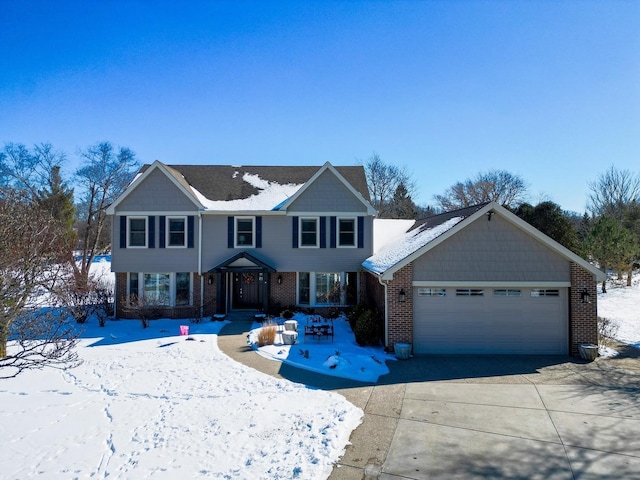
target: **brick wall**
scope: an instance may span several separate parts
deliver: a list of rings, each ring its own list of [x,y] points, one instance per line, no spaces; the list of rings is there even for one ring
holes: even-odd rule
[[[115,295],[114,299],[115,303],[115,310],[116,318],[123,318],[122,311],[122,301],[126,298],[127,292],[127,273],[115,273]]]
[[[270,275],[270,295],[269,302],[271,314],[278,315],[280,312],[288,307],[296,304],[296,291],[297,277],[296,272],[277,272]],[[278,277],[282,276],[282,283],[278,284]]]
[[[570,317],[569,321],[570,355],[578,355],[578,343],[589,343],[598,344],[597,321],[597,295],[596,282],[592,273],[588,272],[577,264],[572,263],[570,269],[571,288],[570,289]],[[590,296],[591,303],[583,303],[582,298],[582,292],[586,291]]]
[[[401,342],[413,344],[413,300],[412,293],[413,267],[411,262],[394,274],[394,279],[389,283],[387,291],[388,299],[388,348],[392,349],[396,343]],[[400,290],[404,291],[406,298],[405,302],[399,302]]]
[[[215,274],[211,274],[203,273],[204,281],[204,295],[203,316],[209,316],[213,315],[218,312],[216,310],[216,285],[217,277]],[[198,297],[200,290],[200,285],[199,280],[197,285],[198,293]],[[195,277],[200,277],[196,274],[194,274],[194,286],[195,284]]]

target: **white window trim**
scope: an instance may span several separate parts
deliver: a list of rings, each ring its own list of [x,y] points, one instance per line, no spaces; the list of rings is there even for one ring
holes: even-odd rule
[[[193,272],[127,272],[127,298],[130,299],[131,292],[129,291],[130,283],[130,277],[131,273],[137,273],[138,277],[138,293],[137,291],[138,298],[144,298],[144,274],[169,274],[169,296],[170,300],[169,304],[163,306],[168,308],[193,306],[194,283],[193,280]],[[177,306],[176,304],[177,284],[177,273],[189,273],[189,304]]]
[[[299,248],[319,248],[320,232],[320,224],[319,217],[300,217],[298,221],[299,221],[298,235],[298,244]],[[311,220],[315,221],[316,227],[316,241],[315,245],[303,245],[302,241],[303,237],[303,232],[302,225],[303,221],[307,221]]]
[[[320,308],[341,307],[350,306],[345,303],[347,294],[345,290],[341,291],[341,303],[337,304],[316,303],[316,290],[317,286],[316,277],[317,274],[333,274],[340,273],[340,282],[341,286],[346,286],[347,276],[350,273],[357,273],[355,272],[348,272],[344,271],[340,272],[330,272],[312,271],[310,272],[296,272],[296,304],[302,306],[309,308],[319,307]],[[300,303],[300,288],[299,290],[300,273],[309,273],[309,303],[304,304]],[[356,276],[357,288],[357,292],[359,292],[359,287],[360,280],[359,276]],[[359,293],[357,293],[356,303],[358,303],[359,299]]]
[[[234,248],[255,248],[256,240],[256,218],[252,216],[239,216],[234,218]],[[238,220],[252,220],[252,241],[251,245],[242,244],[242,245],[238,244]]]
[[[133,249],[140,248],[140,249],[144,248],[148,248],[149,241],[149,226],[148,217],[144,216],[128,216],[126,224],[127,233],[126,231],[127,248],[131,248]],[[144,246],[136,245],[130,245],[131,235],[131,230],[130,226],[131,224],[131,220],[140,220],[142,219],[145,223],[145,242]]]
[[[357,248],[358,238],[358,222],[356,217],[338,217],[336,220],[336,248]],[[353,245],[340,245],[340,220],[349,220],[353,221]]]
[[[170,216],[167,216],[165,222],[165,248],[187,248],[187,237],[188,233],[187,220],[187,216],[179,216],[174,215]],[[170,219],[180,219],[184,221],[184,241],[183,245],[170,245]]]

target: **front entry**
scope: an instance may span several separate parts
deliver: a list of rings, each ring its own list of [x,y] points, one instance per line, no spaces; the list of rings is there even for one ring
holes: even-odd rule
[[[232,308],[237,309],[261,309],[263,305],[262,290],[261,286],[263,282],[263,272],[233,272],[233,289]]]

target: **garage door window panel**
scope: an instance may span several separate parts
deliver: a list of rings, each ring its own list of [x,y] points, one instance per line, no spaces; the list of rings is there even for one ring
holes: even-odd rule
[[[473,297],[484,296],[484,290],[482,289],[456,289],[456,296],[469,297]]]

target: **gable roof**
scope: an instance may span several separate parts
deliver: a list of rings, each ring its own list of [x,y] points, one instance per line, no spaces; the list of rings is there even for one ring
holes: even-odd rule
[[[161,171],[187,198],[193,202],[196,207],[200,209],[204,208],[202,204],[197,197],[196,193],[191,187],[181,174],[174,169],[165,165],[162,162],[156,161],[150,165],[145,165],[146,168],[141,169],[132,182],[127,187],[123,193],[107,208],[107,213],[111,215],[115,214],[115,208],[139,185],[155,170]]]
[[[275,208],[279,210],[284,210],[309,188],[317,178],[327,171],[330,171],[355,197],[366,206],[368,214],[375,215],[376,211],[371,205],[369,201],[368,187],[366,187],[366,177],[364,177],[364,169],[361,167],[354,167],[361,169],[363,174],[363,178],[365,181],[364,185],[366,188],[366,197],[359,192],[336,168],[327,161],[308,181],[289,198]]]
[[[311,180],[316,178],[318,172],[329,167],[339,174],[342,179],[365,200],[369,201],[369,194],[363,167],[359,166],[334,167],[327,162],[324,167],[310,166],[244,166],[222,165],[168,165],[168,169],[175,171],[193,191],[207,210],[272,210],[285,202]],[[151,165],[143,165],[140,171],[144,173]]]
[[[166,165],[157,160],[150,164],[143,165],[138,174],[124,192],[108,209],[108,214],[114,214],[117,206],[146,178],[155,170],[160,170],[202,211],[258,211],[285,210],[290,198],[307,188],[322,172],[329,170],[359,199],[366,205],[371,215],[376,214],[369,202],[370,197],[363,166],[347,166],[335,167],[328,162],[321,167],[311,166],[244,166],[222,165]]]
[[[418,221],[411,227],[399,241],[382,249],[362,263],[363,268],[379,276],[384,280],[392,280],[394,273],[475,221],[487,215],[498,214],[518,228],[529,234],[548,247],[568,260],[579,265],[596,276],[597,280],[602,280],[606,274],[576,254],[541,232],[505,208],[494,202],[482,204],[453,211]]]

